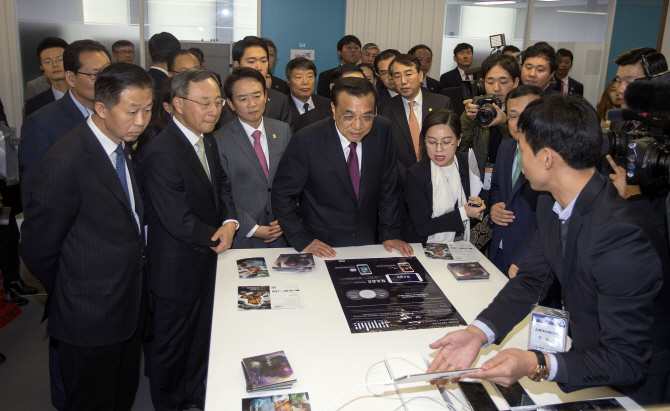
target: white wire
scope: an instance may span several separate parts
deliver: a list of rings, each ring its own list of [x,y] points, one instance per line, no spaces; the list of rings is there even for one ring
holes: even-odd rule
[[[388,381],[373,383],[367,383],[358,385],[350,389],[344,393],[340,396],[334,401],[331,404],[325,411],[326,411],[330,410],[333,406],[337,404],[338,401],[351,392],[359,388],[368,386],[373,385],[385,385],[394,384],[394,380],[388,380]]]

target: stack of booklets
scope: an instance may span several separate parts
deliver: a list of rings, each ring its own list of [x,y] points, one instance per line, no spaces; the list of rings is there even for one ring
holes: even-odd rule
[[[296,380],[293,376],[294,372],[289,363],[283,350],[271,353],[242,359],[242,365],[246,381],[246,388],[247,392],[253,392],[257,391],[290,388]]]
[[[312,270],[315,266],[314,258],[312,253],[300,253],[296,254],[281,254],[273,265],[273,269],[280,271],[307,272]]]
[[[467,263],[450,263],[448,267],[451,272],[457,280],[489,280],[490,274],[477,262],[471,262]]]

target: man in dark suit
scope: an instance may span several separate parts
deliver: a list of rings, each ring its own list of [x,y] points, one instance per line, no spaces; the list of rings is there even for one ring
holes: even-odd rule
[[[329,117],[333,117],[332,106],[330,103],[326,105],[318,104],[315,108],[299,116],[294,125],[294,133],[312,124]],[[332,74],[331,79],[330,90],[333,86],[340,78],[349,77],[366,78],[361,68],[350,64],[345,64],[338,67]]]
[[[387,49],[380,53],[376,58],[374,63],[375,69],[381,81],[377,83],[378,98],[377,103],[379,105],[394,97],[398,94],[395,89],[395,85],[392,77],[389,71],[389,66],[395,57],[401,54],[398,50],[392,49]]]
[[[290,106],[294,122],[302,115],[310,111],[318,108],[322,110],[330,108],[330,100],[324,97],[314,94],[316,75],[316,65],[310,60],[302,57],[298,57],[288,62],[285,71],[289,86],[290,92],[291,102]]]
[[[275,64],[277,57],[278,51],[273,41],[268,38],[261,38],[266,43],[268,50],[269,54],[268,63],[268,71],[271,75],[271,89],[287,95],[289,94],[289,88],[287,82],[282,79],[273,75],[274,71]]]
[[[191,50],[181,49],[169,54],[167,62],[167,66],[169,77],[174,77],[184,71],[195,68],[201,68],[200,60]]]
[[[345,78],[339,80],[332,89],[333,118],[320,121],[293,136],[278,166],[272,189],[272,208],[289,242],[297,251],[314,253],[318,257],[335,257],[334,247],[374,244],[380,239],[387,251],[398,250],[404,255],[412,255],[412,247],[399,239],[400,231],[396,161],[389,122],[384,118],[375,116],[375,89],[367,79]]]
[[[554,48],[543,41],[525,49],[522,54],[521,79],[522,84],[536,85],[545,91],[545,95],[560,94],[550,83],[558,67],[558,61]]]
[[[356,65],[361,58],[361,49],[362,45],[360,41],[356,36],[350,35],[346,35],[337,42],[337,54],[341,61],[341,64],[351,64]],[[330,99],[330,90],[329,86],[331,82],[331,76],[336,67],[335,68],[321,72],[318,77],[317,94]]]
[[[154,307],[155,335],[148,358],[150,385],[153,404],[156,410],[178,410],[190,407],[203,408],[212,314],[217,255],[231,246],[237,225],[237,216],[231,194],[230,183],[220,164],[216,140],[210,134],[220,113],[222,101],[219,88],[213,75],[206,70],[197,68],[185,71],[174,77],[172,85],[173,118],[168,125],[147,148],[142,168],[142,177],[147,200],[149,277],[149,284]]]
[[[59,341],[58,351],[67,397],[65,410],[109,409],[131,410],[139,381],[140,353],[147,311],[147,293],[144,281],[144,258],[143,206],[130,155],[130,147],[149,122],[153,96],[153,80],[141,67],[125,63],[114,63],[101,72],[95,84],[95,112],[51,148],[34,174],[31,185],[31,196],[22,230],[21,256],[29,270],[45,287],[49,293],[44,315],[49,317],[48,332]]]
[[[537,227],[531,252],[516,276],[509,281],[494,300],[467,329],[451,333],[431,345],[432,349],[442,348],[427,372],[451,368],[466,368],[475,359],[481,346],[501,342],[517,323],[527,316],[532,304],[547,293],[547,286],[555,279],[560,283],[565,310],[569,313],[572,344],[569,351],[551,354],[514,349],[504,350],[482,365],[483,371],[464,375],[508,385],[528,374],[535,381],[555,381],[563,391],[569,392],[599,385],[609,385],[643,405],[670,402],[668,350],[670,335],[667,314],[670,309],[669,261],[664,244],[651,224],[619,196],[615,187],[596,169],[601,161],[601,132],[596,111],[581,97],[548,96],[530,103],[518,120],[523,170],[533,189],[549,192],[553,197],[542,195],[537,204]]]
[[[148,71],[154,81],[156,94],[160,91],[163,80],[169,76],[167,64],[168,56],[172,53],[181,49],[181,45],[178,39],[170,33],[166,32],[162,32],[153,35],[149,41],[149,54],[152,61],[152,65]]]
[[[260,71],[264,78],[268,72],[268,48],[263,40],[254,36],[248,36],[241,40],[235,43],[232,51],[234,67],[250,67]],[[294,119],[291,113],[289,100],[285,94],[275,90],[267,90],[267,102],[263,116],[285,122],[293,129]],[[223,108],[219,121],[214,129],[217,130],[235,119],[234,113],[230,107],[227,106]],[[221,88],[222,97],[227,98],[225,95],[225,90]]]
[[[535,219],[537,200],[539,193],[531,188],[529,183],[522,172],[521,156],[518,142],[519,134],[517,127],[518,118],[528,104],[533,101],[542,97],[544,93],[539,87],[528,85],[523,85],[511,90],[507,95],[505,104],[507,113],[509,132],[513,138],[502,142],[498,150],[496,166],[493,171],[489,196],[491,207],[491,221],[494,226],[489,258],[502,273],[513,278],[530,250],[530,241],[534,233],[528,234]]]
[[[456,63],[457,67],[450,71],[443,73],[440,77],[440,81],[445,88],[457,87],[461,86],[462,81],[476,79],[473,75],[469,75],[464,72],[470,68],[473,62],[473,46],[467,43],[460,43],[454,48],[453,53],[454,54],[453,59]]]
[[[278,163],[291,137],[291,131],[287,124],[273,119],[263,117],[266,94],[265,81],[259,72],[250,68],[237,68],[229,75],[224,84],[228,96],[227,103],[235,112],[238,118],[214,133],[217,142],[222,168],[231,181],[233,198],[240,226],[231,248],[250,248],[287,247],[281,228],[272,211],[271,202],[271,189]]]
[[[559,60],[558,63],[558,67],[555,73],[555,84],[554,88],[562,95],[572,95],[574,94],[583,96],[583,84],[568,76],[573,64],[573,53],[566,49],[562,48],[556,51],[556,55]]]
[[[424,74],[424,78],[422,82],[421,86],[433,93],[437,93],[444,87],[441,82],[428,76],[430,70],[432,65],[432,60],[433,54],[431,49],[427,46],[423,44],[419,44],[410,49],[407,54],[411,54],[418,58],[421,64],[421,70]]]
[[[188,50],[197,57],[200,63],[200,68],[202,68],[207,70],[214,75],[218,82],[219,86],[222,86],[222,80],[220,74],[206,68],[206,62],[205,58],[204,53],[201,48],[193,47],[192,47],[188,49]]]
[[[68,43],[57,37],[47,37],[38,45],[37,52],[37,56],[40,63],[40,68],[51,82],[50,88],[26,100],[24,114],[24,118],[50,103],[63,97],[69,88],[69,86],[65,78],[65,70],[63,64],[63,53]]]

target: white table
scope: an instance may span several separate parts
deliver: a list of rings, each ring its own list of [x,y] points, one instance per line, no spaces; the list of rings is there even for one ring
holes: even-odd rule
[[[217,272],[206,400],[206,410],[241,410],[241,398],[308,391],[312,410],[324,411],[341,395],[353,387],[366,382],[366,374],[370,371],[367,382],[388,380],[388,375],[382,362],[387,354],[417,352],[424,358],[431,359],[437,353],[427,346],[457,327],[351,334],[323,259],[316,258],[316,268],[308,273],[275,272],[270,267],[280,253],[295,253],[294,248],[229,250],[219,255]],[[468,324],[490,303],[508,280],[482,255],[480,263],[492,274],[488,281],[457,281],[448,270],[446,261],[425,258],[420,244],[412,244],[417,257]],[[298,380],[290,390],[267,391],[255,394],[246,393],[241,358],[284,350]],[[237,311],[237,289],[239,285],[299,285],[302,290],[305,308],[289,310]],[[605,387],[584,390],[569,394],[563,393],[554,382],[535,383],[524,377],[520,382],[537,404],[549,404],[615,396],[629,410],[641,409],[635,402]],[[383,393],[386,399],[374,397],[364,388],[357,389],[340,400],[330,410],[394,410],[403,408],[392,385],[369,387],[376,393]],[[514,329],[501,345],[482,350],[475,364],[480,364],[492,357],[501,349],[514,347],[526,349],[528,339],[527,319]],[[236,260],[251,257],[264,257],[270,271],[270,278],[238,279]],[[399,252],[389,253],[379,244],[361,247],[336,248],[337,259],[399,257]],[[427,400],[416,400],[410,404],[412,410],[443,410],[447,408]],[[413,388],[414,395],[436,396],[436,388],[427,384],[421,388]],[[507,408],[499,397],[491,396],[501,410]]]

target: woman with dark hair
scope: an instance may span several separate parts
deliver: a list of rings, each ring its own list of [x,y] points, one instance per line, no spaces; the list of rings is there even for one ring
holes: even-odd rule
[[[420,139],[422,159],[407,171],[406,202],[414,229],[423,242],[438,242],[442,243],[460,240],[469,240],[470,230],[470,218],[477,218],[487,208],[480,197],[467,197],[470,191],[469,172],[467,153],[456,152],[461,140],[461,124],[457,114],[449,110],[436,110],[427,116],[423,123]]]
[[[623,101],[623,95],[618,91],[619,87],[617,84],[615,79],[612,79],[605,88],[601,97],[596,107],[596,110],[600,119],[601,128],[609,128],[610,121],[607,121],[606,114],[608,110],[620,108]]]

